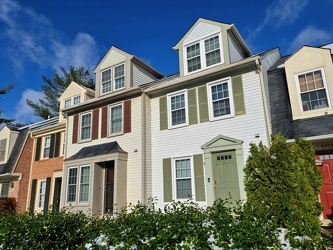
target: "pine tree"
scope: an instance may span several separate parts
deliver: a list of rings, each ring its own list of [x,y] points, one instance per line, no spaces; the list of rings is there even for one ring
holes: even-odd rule
[[[94,80],[90,72],[83,67],[76,68],[71,65],[68,73],[64,67],[60,66],[62,74],[58,74],[55,70],[53,78],[49,78],[42,76],[43,81],[47,84],[42,86],[42,91],[44,95],[44,99],[39,99],[37,102],[27,99],[27,104],[34,110],[34,114],[45,119],[50,117],[54,117],[58,115],[60,106],[59,105],[58,99],[68,86],[73,81],[84,86],[88,88],[95,89]]]
[[[4,87],[0,89],[0,95],[2,95],[8,93],[14,86],[14,84],[10,84],[6,87]],[[14,121],[14,119],[8,119],[0,117],[0,124],[6,123],[7,124],[8,124]],[[2,110],[0,110],[0,115],[1,117]]]
[[[321,204],[318,199],[322,183],[322,176],[316,165],[314,146],[309,142],[301,138],[296,139],[293,144],[287,144],[285,138],[280,135],[274,135],[271,139],[271,144],[270,149],[259,142],[259,145],[251,144],[250,153],[245,170],[245,188],[247,195],[247,202],[259,209],[269,210],[273,218],[279,226],[287,228],[291,226],[299,230],[304,230],[304,223],[313,230],[312,234],[318,234],[320,229],[319,224],[319,216],[322,210]]]

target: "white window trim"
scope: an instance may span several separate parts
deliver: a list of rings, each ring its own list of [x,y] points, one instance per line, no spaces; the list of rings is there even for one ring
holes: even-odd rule
[[[37,183],[38,183],[37,187],[38,189],[36,203],[35,207],[37,211],[45,210],[44,209],[44,205],[46,201],[46,190],[47,180],[45,179],[39,179]],[[41,208],[39,205],[40,197],[40,187],[42,182],[45,182],[45,190],[44,199],[44,203]]]
[[[62,132],[61,133],[61,145],[59,150],[60,152],[59,151],[59,156],[63,156],[65,155],[66,143],[66,132],[64,131]]]
[[[65,99],[64,100],[64,108],[70,107],[72,102],[71,99],[72,98],[67,98]],[[66,102],[69,101],[69,105],[67,106],[66,107]]]
[[[51,158],[49,156],[47,157],[46,158],[44,153],[45,148],[45,144],[46,138],[48,138],[49,136],[50,140],[50,146],[48,147],[49,149],[49,154],[50,156],[51,148],[51,135],[45,135],[47,136],[43,136],[42,139],[42,155],[41,159],[47,159]]]
[[[75,184],[76,186],[75,201],[68,201],[69,184],[69,173],[71,169],[76,169],[78,170],[79,166],[71,166],[73,167],[68,167],[67,171],[66,190],[66,194],[65,192],[66,198],[65,196],[66,202],[64,203],[69,204],[76,204],[77,202],[77,197],[78,183],[78,179],[76,179],[76,184]],[[78,171],[77,172],[76,178],[78,178]]]
[[[113,66],[113,71],[112,69],[113,73],[113,78],[111,78],[112,82],[113,82],[111,90],[111,92],[119,91],[120,90],[125,89],[125,83],[126,79],[125,76],[126,74],[125,63],[121,63]],[[124,65],[124,76],[123,74],[124,80],[124,87],[116,89],[115,88],[115,68],[119,66],[122,66],[120,65]]]
[[[182,127],[190,125],[189,124],[188,105],[188,100],[187,89],[183,90],[182,90],[168,94],[167,97],[167,103],[168,121],[168,128],[170,129]],[[174,96],[181,95],[179,94],[184,94],[185,104],[185,116],[186,122],[184,123],[179,124],[175,125],[172,125],[172,117],[171,102],[171,98]]]
[[[88,204],[90,199],[90,194],[91,178],[91,168],[89,164],[85,164],[87,165],[80,165],[79,167],[79,171],[77,172],[78,176],[77,175],[78,180],[78,184],[76,201],[78,201],[78,204]],[[84,168],[85,167],[89,167],[89,172],[88,191],[88,200],[86,201],[82,201],[80,200],[81,186],[81,180],[82,168]]]
[[[295,81],[297,90],[299,106],[300,107],[300,111],[303,115],[304,113],[308,114],[311,114],[311,112],[317,112],[318,110],[329,109],[331,108],[331,104],[330,97],[328,90],[328,86],[327,84],[325,72],[323,67],[319,68],[309,70],[295,74]],[[301,97],[301,93],[298,78],[298,76],[301,75],[316,71],[317,71],[320,70],[322,74],[322,76],[324,87],[326,94],[328,105],[328,107],[317,109],[310,110],[306,111],[303,110],[303,106]],[[314,89],[313,91],[315,91]]]
[[[78,95],[73,96],[73,105],[77,105],[77,104],[81,103],[81,95],[80,94]],[[75,103],[75,98],[78,98],[79,100],[79,102],[77,103]]]
[[[105,95],[112,92],[112,84],[113,80],[111,79],[113,79],[112,75],[113,77],[112,73],[113,73],[112,67],[111,67],[104,69],[100,71],[100,84],[99,82],[100,88],[100,95]],[[103,93],[103,89],[102,74],[103,72],[107,71],[110,70],[110,91],[106,92]]]
[[[9,183],[11,182],[1,182],[0,185],[0,197],[9,197],[9,190],[10,186]],[[7,196],[1,196],[1,194],[3,190],[2,191],[3,185],[4,184],[8,184],[8,191]]]
[[[124,134],[124,106],[122,101],[121,103],[113,104],[115,105],[110,105],[108,108],[108,135],[110,136],[114,136]],[[121,131],[115,133],[111,133],[111,108],[114,107],[119,106],[121,105],[122,107],[122,127]]]
[[[3,138],[1,139],[0,140],[0,141],[5,140],[6,140],[5,146],[3,151],[4,153],[4,159],[2,160],[0,160],[0,162],[5,162],[6,160],[6,154],[8,149],[7,148],[8,145],[7,140],[8,142],[7,138]]]
[[[193,160],[193,156],[184,156],[180,157],[176,157],[172,158],[172,194],[173,200],[182,201],[190,199],[190,198],[195,201],[196,200],[195,193],[195,181]],[[182,160],[184,159],[190,159],[191,171],[191,185],[192,197],[184,198],[177,198],[177,193],[176,174],[176,161],[178,160]]]
[[[207,83],[208,102],[209,116],[209,120],[212,121],[225,119],[230,118],[235,116],[234,105],[233,95],[232,88],[231,78],[230,77],[222,79]],[[212,86],[224,83],[227,82],[228,84],[229,97],[230,109],[230,114],[222,116],[216,117],[214,117],[213,106],[212,94],[211,89]]]
[[[92,121],[93,117],[92,116],[92,112],[90,111],[88,112],[82,113],[80,114],[79,125],[79,141],[82,142],[91,141],[92,135]],[[90,122],[90,137],[86,139],[82,139],[81,135],[82,125],[82,117],[86,115],[88,115],[89,113],[91,117]]]
[[[183,44],[183,57],[184,75],[189,75],[207,69],[220,65],[224,63],[224,53],[223,49],[222,36],[221,32],[215,33],[217,32],[213,32],[199,39],[194,40]],[[216,36],[220,37],[219,38],[220,50],[221,62],[208,66],[206,66],[205,46],[204,45],[205,40],[209,39]],[[199,43],[200,49],[200,56],[201,68],[190,72],[188,72],[187,57],[187,53],[186,51],[187,47],[191,46],[198,43]]]

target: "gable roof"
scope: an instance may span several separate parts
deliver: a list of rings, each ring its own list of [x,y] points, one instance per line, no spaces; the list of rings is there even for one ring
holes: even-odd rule
[[[62,99],[63,97],[70,89],[71,88],[74,86],[75,86],[81,89],[85,92],[87,92],[93,95],[95,94],[95,91],[82,85],[77,83],[74,81],[72,81],[61,95],[58,99],[58,101]]]

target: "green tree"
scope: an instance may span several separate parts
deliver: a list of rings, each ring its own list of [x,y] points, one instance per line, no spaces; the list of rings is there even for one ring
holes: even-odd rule
[[[0,88],[0,95],[2,95],[8,93],[14,86],[14,84],[10,84],[6,87]],[[0,124],[6,123],[6,124],[10,123],[14,121],[14,119],[8,119],[0,117]],[[2,110],[0,110],[0,115],[1,117]]]
[[[280,227],[292,228],[299,233],[307,228],[307,235],[317,236],[320,231],[319,216],[322,210],[318,197],[322,184],[322,176],[315,163],[315,155],[314,146],[309,142],[301,138],[296,139],[293,144],[286,144],[286,138],[280,135],[275,135],[271,137],[271,144],[270,149],[259,142],[259,145],[251,144],[250,153],[245,170],[245,187],[248,203],[260,209],[264,209],[269,211],[272,217]],[[308,226],[304,227],[305,223]]]
[[[27,104],[34,110],[34,114],[45,119],[49,117],[54,117],[58,115],[60,107],[59,104],[58,99],[68,86],[73,81],[84,86],[88,88],[94,89],[95,86],[93,77],[89,70],[82,67],[75,68],[74,66],[70,66],[69,73],[65,68],[60,65],[61,75],[55,71],[53,77],[49,78],[42,76],[43,80],[46,84],[41,87],[44,95],[44,99],[39,99],[37,102],[27,99]]]

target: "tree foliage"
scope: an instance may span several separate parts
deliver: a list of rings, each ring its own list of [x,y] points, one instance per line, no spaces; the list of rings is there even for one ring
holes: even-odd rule
[[[0,88],[0,95],[3,95],[9,92],[14,86],[14,84],[10,84],[6,87]],[[6,124],[10,123],[14,121],[14,119],[8,119],[0,117],[0,124],[6,123]],[[0,110],[0,115],[1,117],[2,110]]]
[[[42,76],[43,81],[47,84],[42,86],[42,91],[44,95],[44,99],[39,99],[37,102],[27,99],[27,104],[34,110],[34,114],[45,119],[49,117],[54,117],[58,115],[60,107],[59,104],[58,99],[68,86],[73,81],[88,88],[95,89],[94,80],[89,70],[82,67],[78,67],[70,66],[69,71],[67,71],[64,67],[60,66],[61,72],[60,74],[55,71],[53,77],[49,78]]]
[[[313,236],[320,233],[319,218],[322,208],[318,198],[322,183],[322,176],[315,163],[315,153],[313,145],[309,142],[301,138],[296,139],[292,145],[286,143],[286,139],[280,135],[274,135],[271,139],[272,143],[269,149],[260,142],[259,145],[251,144],[250,153],[245,170],[245,188],[247,195],[248,203],[260,209],[264,209],[269,211],[274,219],[280,226],[289,228],[291,226],[297,231],[304,230],[304,223],[310,226]]]

